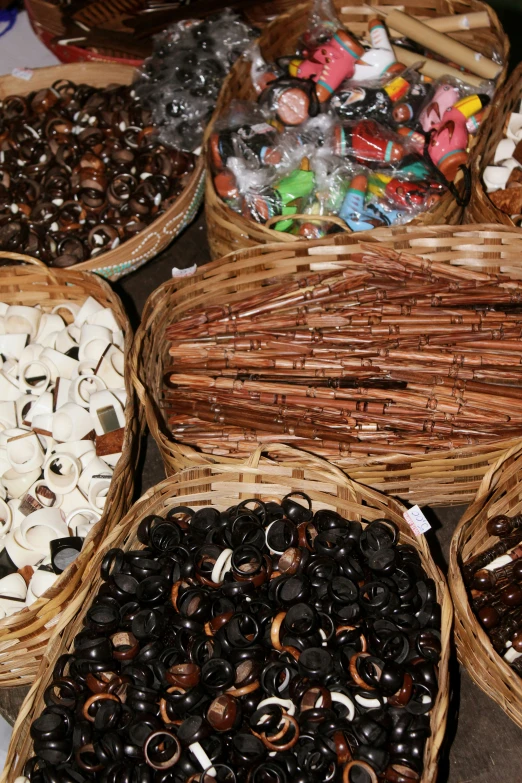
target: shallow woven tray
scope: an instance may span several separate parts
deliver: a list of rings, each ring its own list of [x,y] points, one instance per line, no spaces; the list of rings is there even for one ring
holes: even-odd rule
[[[193,220],[203,198],[204,178],[204,157],[200,155],[186,187],[181,194],[164,213],[145,229],[116,248],[74,266],[74,270],[95,272],[113,281],[137,269],[160,252]],[[131,84],[136,71],[133,67],[111,63],[82,63],[80,64],[62,65],[33,70],[29,82],[13,76],[0,76],[0,100],[11,94],[25,94],[49,86],[57,80],[66,79],[78,83],[85,83],[98,87],[105,87],[111,84]]]
[[[74,44],[59,44],[56,39],[65,36],[65,29],[62,18],[62,11],[56,4],[47,0],[24,0],[24,6],[33,31],[42,43],[63,63],[69,64],[82,62],[111,63],[134,66],[139,66],[143,63],[143,59],[133,59],[121,52],[104,50],[102,53],[95,49],[84,48]]]
[[[448,578],[455,610],[455,639],[458,657],[477,686],[496,702],[516,724],[522,728],[522,679],[493,648],[488,636],[477,620],[470,606],[461,571],[461,565],[474,555],[486,549],[499,539],[488,535],[486,525],[490,518],[499,514],[515,515],[522,512],[522,441],[518,441],[485,475],[474,501],[467,509],[454,533],[451,544]]]
[[[498,91],[492,104],[491,111],[483,125],[472,162],[472,170],[473,186],[471,200],[465,211],[464,222],[469,223],[495,222],[514,227],[515,225],[510,216],[496,207],[490,199],[483,183],[482,174],[487,165],[493,164],[494,154],[499,141],[505,137],[505,127],[510,114],[518,110],[522,96],[522,62],[515,69],[503,87]]]
[[[11,783],[22,771],[24,763],[31,754],[32,742],[29,733],[30,723],[43,709],[43,694],[50,680],[54,664],[58,657],[72,647],[74,636],[82,628],[82,620],[101,582],[99,568],[103,555],[112,547],[121,547],[125,550],[142,548],[136,538],[137,523],[147,514],[163,514],[180,503],[189,506],[213,505],[222,510],[247,498],[281,498],[292,490],[302,490],[311,497],[314,510],[325,507],[332,508],[351,519],[367,522],[384,517],[395,521],[401,532],[401,542],[411,545],[418,551],[426,572],[436,583],[438,600],[442,610],[441,632],[442,654],[439,666],[439,691],[431,716],[431,736],[426,743],[422,783],[435,783],[439,753],[445,730],[449,697],[448,667],[452,618],[451,600],[444,578],[432,559],[424,537],[415,538],[403,518],[404,507],[396,501],[358,484],[323,460],[314,459],[306,471],[286,466],[287,461],[299,461],[299,451],[275,444],[269,450],[281,452],[282,463],[260,462],[261,450],[252,455],[248,463],[235,466],[223,464],[190,468],[157,485],[138,501],[110,534],[90,565],[81,590],[70,605],[57,627],[39,671],[38,676],[23,704],[15,725],[5,767],[0,783]]]
[[[128,397],[125,409],[126,428],[122,455],[115,468],[106,503],[106,511],[86,540],[80,554],[44,595],[29,607],[0,621],[0,686],[31,685],[33,681],[54,629],[61,621],[64,611],[73,600],[81,586],[84,572],[107,534],[130,506],[134,487],[134,471],[139,447],[138,424],[134,393],[127,370],[125,371],[125,385]],[[111,307],[125,334],[125,355],[127,364],[132,340],[132,331],[119,297],[113,292],[108,284],[97,276],[76,271],[49,269],[39,261],[15,254],[0,251],[0,264],[9,260],[22,261],[31,266],[0,266],[0,300],[9,304],[41,305],[44,311],[48,311],[58,304],[66,302],[83,302],[89,295],[105,306]]]
[[[236,253],[201,268],[194,276],[164,282],[147,300],[133,346],[130,372],[139,400],[144,408],[149,428],[159,447],[167,476],[191,464],[206,464],[216,458],[198,452],[188,445],[177,443],[164,422],[160,407],[163,385],[163,369],[169,362],[169,344],[164,337],[165,329],[191,307],[200,302],[220,303],[237,291],[250,291],[266,278],[298,272],[304,275],[318,264],[344,258],[361,251],[361,242],[378,242],[399,251],[403,250],[427,258],[491,272],[500,271],[522,275],[522,232],[494,226],[427,227],[423,226],[407,226],[348,235],[338,235],[329,240],[263,245]],[[444,505],[471,502],[486,470],[516,441],[510,440],[487,445],[476,446],[412,457],[400,454],[393,456],[344,459],[336,463],[354,478],[381,491],[419,504]]]
[[[217,194],[212,179],[211,175],[207,179],[205,198],[205,210],[209,244],[213,259],[232,251],[268,242],[295,242],[295,236],[276,231],[238,214],[225,204]],[[509,42],[493,9],[478,0],[463,0],[457,3],[446,0],[409,0],[405,7],[411,16],[428,17],[487,10],[491,23],[490,30],[465,31],[453,34],[455,38],[490,57],[495,51],[502,56],[504,67],[497,81],[497,89],[503,84],[506,76],[509,48]],[[301,5],[288,14],[267,26],[259,40],[262,53],[269,62],[280,56],[293,53],[300,35],[307,29],[309,6]],[[256,96],[250,77],[250,63],[239,59],[224,83],[215,111],[205,136],[207,167],[211,172],[208,148],[208,140],[215,122],[225,114],[232,100],[255,100]],[[333,0],[339,20],[355,34],[362,35],[366,32],[370,12],[369,7],[384,7],[397,5],[393,0],[352,0],[348,6],[341,0]],[[462,221],[463,210],[448,191],[432,210],[421,214],[411,222],[421,225],[435,224],[454,225]]]

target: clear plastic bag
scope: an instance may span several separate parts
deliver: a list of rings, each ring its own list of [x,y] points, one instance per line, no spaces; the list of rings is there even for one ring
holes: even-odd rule
[[[409,141],[381,123],[374,120],[363,119],[355,122],[349,122],[337,123],[334,129],[334,150],[335,154],[372,167],[380,167],[400,164],[401,160],[407,156],[416,156],[416,149]]]
[[[156,38],[154,54],[144,64],[140,77],[135,86],[136,92],[153,113],[153,121],[161,142],[186,151],[194,151],[201,145],[204,129],[213,111],[221,85],[232,64],[248,45],[254,34],[253,29],[246,25],[230,9],[201,21],[190,20],[178,23]]]

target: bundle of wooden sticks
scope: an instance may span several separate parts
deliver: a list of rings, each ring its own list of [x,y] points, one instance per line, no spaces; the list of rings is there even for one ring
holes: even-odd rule
[[[484,274],[378,248],[335,264],[336,269],[271,281],[257,292],[231,296],[229,305],[194,308],[167,329],[172,364],[165,370],[164,413],[175,438],[214,455],[246,456],[260,443],[280,441],[331,459],[359,455],[418,454],[522,436],[522,283],[503,277]]]

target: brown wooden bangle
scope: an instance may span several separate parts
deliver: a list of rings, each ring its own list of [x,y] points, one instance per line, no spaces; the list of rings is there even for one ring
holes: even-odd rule
[[[179,591],[182,586],[189,586],[188,583],[182,580],[177,580],[172,587],[171,594],[171,601],[175,610],[179,612],[177,601]]]
[[[227,694],[234,697],[240,697],[252,693],[260,687],[260,683],[258,680],[250,684],[240,688],[231,688],[226,691]]]
[[[360,676],[357,670],[357,660],[361,657],[370,657],[369,653],[361,652],[353,655],[351,659],[350,658],[349,670],[353,680],[357,685],[365,690],[372,691],[376,690],[372,686],[368,685]]]
[[[95,694],[105,693],[108,692],[110,684],[115,678],[119,679],[119,675],[114,672],[100,672],[96,674],[90,673],[86,676],[86,684],[90,691]]]
[[[349,744],[343,731],[338,730],[333,733],[332,738],[335,744],[338,764],[344,764],[353,759]]]
[[[414,770],[401,764],[391,764],[385,771],[383,780],[387,783],[417,783],[420,779],[420,775]]]
[[[317,531],[313,525],[308,521],[300,523],[297,528],[299,536],[299,546],[307,548],[310,551],[312,551],[312,547],[308,539],[308,533],[310,530],[310,536],[312,540],[317,536]]]
[[[269,577],[265,566],[263,566],[258,574],[250,577],[244,577],[234,573],[234,580],[240,582],[251,582],[254,587],[259,587],[265,583]]]
[[[75,760],[79,767],[85,771],[90,772],[98,772],[105,768],[103,764],[99,763],[95,765],[91,766],[85,763],[82,758],[82,753],[87,752],[91,753],[95,755],[93,744],[88,744],[81,747],[75,751]]]
[[[410,701],[413,689],[413,678],[407,671],[404,676],[402,687],[397,692],[387,699],[388,703],[393,706],[404,706]]]
[[[163,769],[167,769],[175,765],[179,760],[181,753],[181,746],[176,736],[170,732],[165,730],[158,730],[150,734],[145,741],[143,749],[147,764],[154,769],[162,770]],[[157,762],[151,761],[148,751],[150,743],[158,736],[165,736],[172,740],[176,748],[172,756],[164,762]]]
[[[371,783],[378,783],[378,778],[375,772],[371,766],[367,763],[361,760],[352,760],[344,767],[343,776],[343,783],[353,783],[351,780],[351,769],[358,768],[364,770],[370,778]]]
[[[139,653],[140,647],[139,642],[133,634],[129,632],[119,632],[110,637],[114,648],[118,646],[125,646],[129,648],[125,650],[113,649],[113,658],[116,660],[123,661],[132,660]]]
[[[330,709],[332,704],[331,693],[328,689],[323,686],[313,686],[306,691],[301,698],[300,707],[301,711],[305,711],[309,709],[314,709],[318,706],[324,709]],[[322,697],[322,703],[317,706],[317,702],[320,697]]]
[[[84,718],[90,722],[94,722],[95,718],[89,714],[89,710],[91,706],[99,701],[107,700],[111,700],[120,703],[120,699],[116,695],[109,693],[99,693],[93,695],[87,699],[83,706],[82,713]]]
[[[230,620],[233,615],[233,612],[228,612],[221,615],[219,615],[211,621],[206,622],[204,625],[204,631],[207,636],[214,636],[217,631],[226,624]]]
[[[212,701],[207,710],[207,720],[214,730],[221,732],[232,729],[238,717],[238,705],[234,697],[229,693],[224,693]]]
[[[287,575],[292,575],[296,573],[301,562],[301,555],[300,550],[296,547],[291,547],[286,550],[283,553],[280,557],[278,563],[278,568],[281,573]]]
[[[165,679],[172,685],[184,688],[190,688],[195,686],[200,682],[201,670],[198,665],[191,663],[182,663],[170,667],[165,674]]]
[[[214,582],[210,579],[200,574],[196,576],[197,581],[204,586],[213,588],[214,589],[219,588],[223,585],[223,581],[218,583]]]
[[[130,677],[124,675],[120,675],[112,679],[108,686],[107,693],[114,694],[122,701],[126,700],[124,699],[126,692],[127,688],[131,681]]]
[[[165,698],[161,698],[159,704],[161,717],[164,723],[168,725],[178,725],[183,721],[179,721],[170,719],[167,713],[167,704]],[[175,692],[184,693],[187,691],[179,686],[174,685],[169,687],[166,692],[170,694]]]
[[[294,647],[290,646],[282,646],[282,651],[286,652],[293,656],[296,661],[298,661],[300,657],[301,654],[299,650]]]
[[[280,641],[280,629],[283,621],[286,616],[286,611],[281,611],[273,618],[271,626],[270,637],[271,643],[273,647],[277,650],[281,651],[283,647]]]
[[[261,735],[262,741],[269,750],[283,752],[288,750],[296,744],[299,738],[299,726],[296,719],[287,713],[283,713],[282,720],[285,725],[282,730],[283,731],[269,737],[265,735]],[[285,736],[290,730],[293,725],[294,733],[292,739],[283,745],[276,744],[276,740]]]

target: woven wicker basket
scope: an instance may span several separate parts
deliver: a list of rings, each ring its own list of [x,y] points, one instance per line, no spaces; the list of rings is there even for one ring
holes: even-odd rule
[[[503,87],[498,91],[492,104],[490,113],[482,126],[480,137],[474,151],[472,166],[473,187],[470,202],[465,211],[464,222],[471,223],[496,222],[512,227],[515,225],[510,216],[496,207],[490,199],[483,184],[482,175],[486,166],[492,164],[497,145],[505,135],[505,126],[510,114],[518,111],[522,97],[522,64],[519,64],[515,69]]]
[[[32,742],[29,733],[30,723],[43,709],[43,694],[49,682],[54,664],[59,655],[71,648],[75,634],[81,629],[83,618],[100,584],[99,567],[104,553],[113,546],[127,550],[141,547],[135,536],[139,520],[146,514],[163,514],[181,501],[186,506],[214,505],[222,510],[242,499],[257,497],[281,498],[291,490],[302,490],[311,497],[314,510],[325,507],[333,508],[341,514],[365,522],[384,517],[394,521],[401,531],[401,542],[411,544],[418,551],[427,574],[436,582],[438,599],[442,609],[441,639],[442,655],[439,667],[439,692],[431,716],[431,735],[426,744],[422,783],[436,783],[438,758],[445,729],[449,696],[448,666],[452,617],[452,606],[443,576],[434,563],[424,537],[414,538],[402,515],[404,508],[397,502],[358,484],[324,461],[316,458],[305,471],[286,466],[286,460],[299,461],[299,454],[285,446],[272,445],[270,451],[281,451],[282,463],[259,462],[260,449],[253,455],[247,464],[234,466],[222,464],[190,468],[157,485],[135,504],[126,516],[113,530],[92,562],[81,589],[58,624],[35,681],[22,707],[15,725],[5,767],[0,783],[11,783],[22,771],[24,763],[31,754]]]
[[[51,0],[23,0],[33,30],[42,43],[56,55],[62,63],[93,62],[106,62],[138,66],[143,63],[143,59],[133,59],[115,47],[110,49],[88,48],[70,43],[58,43],[57,39],[66,38],[66,31],[61,7]],[[81,22],[88,26],[96,27],[101,22],[105,23],[105,28],[115,29],[126,33],[130,29],[123,24],[123,20],[130,17],[138,8],[146,3],[137,3],[132,0],[121,0],[118,4],[105,3],[103,9],[103,17],[99,7],[80,9],[76,17]],[[239,9],[247,22],[257,27],[264,27],[268,20],[291,9],[294,5],[293,0],[265,0],[264,2],[246,3]],[[183,4],[183,18],[198,17],[198,1],[194,0],[189,5]]]
[[[328,241],[258,246],[213,262],[200,270],[193,277],[168,281],[151,294],[144,308],[141,325],[137,332],[132,350],[131,374],[140,402],[144,407],[149,428],[159,447],[167,475],[191,464],[204,464],[213,458],[197,452],[189,446],[175,442],[164,422],[161,410],[163,371],[169,360],[165,329],[192,306],[212,300],[212,304],[229,301],[232,294],[257,288],[264,279],[300,272],[304,276],[321,263],[341,260],[361,251],[361,242],[377,242],[398,251],[405,250],[427,258],[491,272],[502,270],[522,276],[522,232],[491,226],[430,227],[407,226],[395,229],[381,229],[353,235],[338,235]],[[420,504],[443,505],[471,502],[486,470],[515,442],[511,440],[484,446],[477,446],[413,457],[399,454],[388,457],[370,457],[358,461],[345,459],[337,463],[355,479],[376,489]]]
[[[127,372],[125,381],[128,397],[125,409],[126,427],[122,455],[116,466],[106,503],[106,511],[87,539],[79,556],[44,595],[29,607],[0,622],[0,687],[32,684],[42,657],[46,650],[55,625],[60,622],[65,609],[75,596],[81,586],[84,572],[106,535],[130,506],[134,485],[134,470],[139,446],[138,429],[139,422],[135,408],[135,395]],[[132,331],[120,300],[107,283],[96,276],[75,271],[50,270],[39,261],[15,254],[0,252],[0,262],[21,261],[32,266],[1,266],[0,271],[0,300],[9,304],[40,305],[46,312],[60,303],[71,302],[82,303],[89,295],[105,306],[111,307],[125,334],[125,355],[128,359],[132,340]]]
[[[235,212],[222,201],[215,190],[213,178],[209,176],[206,183],[205,208],[209,244],[212,257],[217,258],[229,252],[267,242],[294,242],[294,236],[268,228]],[[405,7],[410,15],[423,17],[466,13],[470,11],[487,10],[491,23],[491,29],[486,31],[476,30],[454,34],[456,38],[489,56],[495,51],[502,56],[505,65],[496,85],[501,86],[505,80],[509,50],[509,42],[494,11],[487,5],[476,0],[465,0],[455,3],[448,0],[411,0]],[[303,5],[270,24],[263,33],[259,40],[262,53],[268,61],[292,52],[301,34],[306,30],[309,7]],[[215,122],[226,113],[232,100],[254,100],[256,96],[250,77],[250,63],[242,59],[236,63],[223,86],[217,106],[205,136],[207,163],[210,171],[208,140]],[[370,6],[394,6],[394,0],[354,0],[348,6],[341,0],[333,0],[339,18],[353,33],[361,35],[366,31]],[[463,211],[448,191],[433,209],[418,216],[413,222],[422,225],[432,224],[455,225],[461,222]]]
[[[519,442],[500,458],[485,475],[474,501],[467,509],[454,533],[450,548],[449,579],[455,614],[455,639],[459,660],[466,668],[470,676],[479,687],[500,706],[515,723],[522,728],[522,679],[495,651],[487,635],[478,622],[470,606],[460,567],[472,556],[486,549],[499,539],[488,535],[486,525],[490,518],[499,514],[513,515],[522,512],[522,442]]]
[[[199,156],[197,163],[183,192],[164,213],[144,230],[115,249],[74,266],[76,270],[95,272],[113,281],[137,269],[160,252],[193,220],[203,198],[204,178],[204,166],[203,157]],[[11,94],[25,94],[49,86],[57,80],[66,79],[78,83],[84,82],[97,87],[104,87],[114,83],[131,84],[136,70],[130,66],[113,64],[82,63],[71,65],[62,65],[34,70],[28,82],[13,76],[0,76],[0,100]]]
[[[24,4],[32,29],[41,42],[63,63],[69,64],[82,62],[111,63],[133,66],[139,66],[143,63],[143,59],[131,59],[116,51],[105,51],[101,53],[93,49],[88,49],[72,44],[59,44],[56,39],[60,37],[65,37],[65,30],[62,19],[62,12],[57,4],[46,0],[24,0]]]

